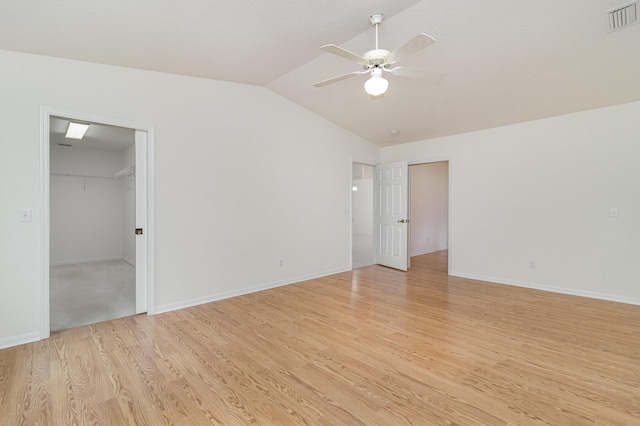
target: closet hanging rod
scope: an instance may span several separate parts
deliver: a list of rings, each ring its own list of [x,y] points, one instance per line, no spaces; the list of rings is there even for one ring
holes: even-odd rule
[[[111,176],[102,176],[88,175],[76,174],[56,173],[51,173],[51,175],[58,176],[69,176],[73,177],[92,178],[112,179],[114,178]]]

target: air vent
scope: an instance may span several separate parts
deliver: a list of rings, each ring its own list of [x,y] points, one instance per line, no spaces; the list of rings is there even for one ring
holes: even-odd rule
[[[612,9],[607,12],[608,22],[608,32],[619,30],[637,22],[637,8],[635,0],[634,2]]]

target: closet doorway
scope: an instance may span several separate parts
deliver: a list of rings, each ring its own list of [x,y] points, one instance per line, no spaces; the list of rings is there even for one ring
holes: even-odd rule
[[[44,119],[48,124],[48,143],[44,155],[48,162],[48,185],[45,184],[46,213],[45,232],[48,237],[45,267],[43,337],[51,332],[108,320],[147,311],[148,239],[145,233],[147,213],[147,195],[148,133],[133,128],[45,113]],[[89,126],[82,139],[69,138],[67,132],[71,122]]]

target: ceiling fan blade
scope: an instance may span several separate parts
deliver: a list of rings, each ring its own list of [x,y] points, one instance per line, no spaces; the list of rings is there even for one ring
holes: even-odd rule
[[[401,67],[397,67],[389,70],[392,74],[401,77],[412,78],[430,81],[430,82],[437,83],[441,81],[446,77],[446,73],[435,72],[417,68]]]
[[[357,72],[353,72],[334,77],[314,83],[313,86],[318,87],[322,87],[326,85],[330,84],[359,75],[369,71],[359,72],[361,71],[355,71]]]
[[[358,55],[340,47],[336,45],[332,44],[324,45],[320,49],[326,52],[334,54],[355,62],[362,65],[367,64],[367,60]]]
[[[390,63],[394,63],[421,50],[434,43],[436,40],[430,36],[424,33],[420,33],[391,53],[389,54],[388,59]]]

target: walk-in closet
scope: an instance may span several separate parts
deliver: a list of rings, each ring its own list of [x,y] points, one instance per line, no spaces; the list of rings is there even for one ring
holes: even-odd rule
[[[134,314],[135,308],[135,162],[134,130],[91,123],[83,139],[72,139],[64,137],[69,125],[69,119],[51,117],[50,150],[50,310],[51,332]]]

